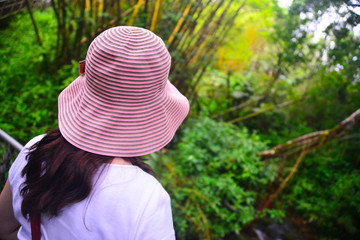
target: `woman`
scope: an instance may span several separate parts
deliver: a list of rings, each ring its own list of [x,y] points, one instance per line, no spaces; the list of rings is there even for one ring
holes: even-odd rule
[[[85,61],[80,64],[80,76],[60,93],[58,101],[59,113],[59,129],[34,138],[24,147],[11,167],[8,180],[0,196],[0,239],[19,239],[30,239],[40,225],[41,239],[175,239],[169,195],[152,175],[152,169],[138,157],[159,150],[171,141],[177,129],[188,113],[189,105],[187,100],[168,80],[171,58],[162,40],[150,31],[141,28],[124,26],[109,29],[99,35],[90,45]]]

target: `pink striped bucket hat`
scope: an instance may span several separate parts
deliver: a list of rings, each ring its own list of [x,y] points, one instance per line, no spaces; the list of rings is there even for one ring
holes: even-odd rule
[[[178,128],[189,112],[189,104],[187,99],[169,82],[168,78],[171,61],[170,55],[163,41],[153,33],[143,28],[124,26],[120,26],[106,30],[94,39],[88,49],[85,62],[81,64],[80,71],[81,75],[60,93],[58,101],[59,115],[59,128],[64,138],[73,145],[83,150],[97,154],[118,157],[142,156],[159,150],[170,142]]]

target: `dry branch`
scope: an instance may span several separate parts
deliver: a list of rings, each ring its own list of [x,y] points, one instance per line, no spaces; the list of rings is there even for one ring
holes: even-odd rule
[[[242,121],[259,115],[264,113],[275,109],[279,109],[287,106],[294,103],[295,102],[303,98],[298,98],[300,99],[291,100],[277,105],[271,106],[267,108],[260,110],[261,111],[251,113],[242,117],[239,117],[235,119],[230,121],[230,123],[234,123]],[[263,99],[262,97],[260,100]]]
[[[360,108],[347,118],[333,128],[331,129],[319,131],[307,134],[297,138],[291,140],[283,144],[276,146],[269,150],[262,152],[258,154],[261,158],[266,159],[283,156],[287,156],[297,154],[302,151],[306,151],[314,149],[320,146],[333,139],[339,138],[344,135],[357,124],[360,120]]]
[[[224,115],[231,112],[235,111],[252,104],[259,101],[259,100],[263,98],[263,96],[257,96],[244,102],[236,106],[232,107],[225,111],[218,114],[213,115],[211,118],[215,119]]]
[[[256,216],[248,226],[249,228],[253,228],[254,224],[258,221],[259,218],[262,214],[265,209],[267,209],[274,200],[285,186],[294,175],[305,156],[308,152],[309,151],[303,151],[298,158],[292,168],[290,172],[282,182],[279,186],[274,193],[271,194],[263,200],[259,210],[256,215]]]

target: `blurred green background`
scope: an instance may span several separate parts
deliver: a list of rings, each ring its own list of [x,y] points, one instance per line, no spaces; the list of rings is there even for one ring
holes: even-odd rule
[[[360,128],[357,124],[360,119],[360,2],[356,0],[296,0],[292,1],[260,0],[81,0],[74,1],[60,0],[40,1],[0,1],[0,128],[23,144],[33,137],[57,127],[57,97],[61,90],[78,76],[78,61],[85,58],[88,45],[103,30],[119,25],[132,25],[150,29],[164,40],[172,56],[170,79],[190,101],[191,108],[189,116],[177,133],[172,143],[160,152],[147,156],[158,174],[158,178],[172,198],[173,215],[177,239],[360,239]],[[3,157],[1,166],[2,182],[6,177],[9,164],[4,165],[5,143],[0,150]],[[19,9],[13,7],[19,2]]]

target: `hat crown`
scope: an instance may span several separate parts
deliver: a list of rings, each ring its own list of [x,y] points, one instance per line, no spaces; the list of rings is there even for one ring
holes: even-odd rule
[[[136,101],[150,98],[162,92],[166,84],[168,78],[171,62],[171,57],[163,41],[157,36],[151,32],[145,29],[136,27],[123,26],[109,29],[102,33],[94,39],[89,48],[87,53],[85,74],[87,79],[86,83],[89,90],[101,98],[110,100],[119,99],[120,96],[122,100],[132,101]]]

